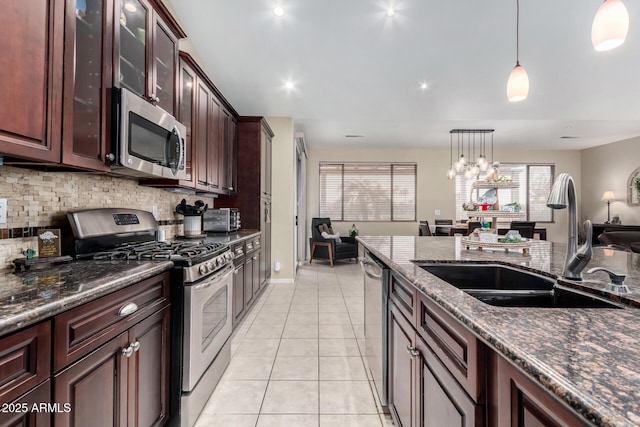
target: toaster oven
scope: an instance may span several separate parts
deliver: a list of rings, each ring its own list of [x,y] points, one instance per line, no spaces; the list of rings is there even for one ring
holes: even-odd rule
[[[211,209],[204,212],[202,220],[203,222],[203,231],[216,232],[226,232],[237,231],[241,227],[240,216],[240,211],[236,208],[219,208],[217,209]]]

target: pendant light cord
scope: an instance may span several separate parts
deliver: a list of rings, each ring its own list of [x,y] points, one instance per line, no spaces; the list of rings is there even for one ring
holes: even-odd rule
[[[516,0],[517,4],[517,17],[516,36],[516,58],[517,58],[516,62],[516,66],[519,66],[519,17],[519,0]]]

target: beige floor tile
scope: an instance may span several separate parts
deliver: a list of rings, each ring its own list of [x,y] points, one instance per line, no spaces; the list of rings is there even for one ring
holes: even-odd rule
[[[340,296],[319,296],[319,297],[318,301],[320,305],[336,305],[345,304],[344,298],[342,296],[339,290],[337,293]]]
[[[240,345],[237,352],[234,354],[237,356],[255,356],[274,357],[277,353],[280,342],[280,339],[274,338],[268,339],[252,338],[243,341]]]
[[[319,339],[319,357],[334,356],[360,356],[360,351],[356,339]]]
[[[281,338],[289,338],[287,339],[296,338],[318,338],[318,327],[315,325],[306,325],[290,324],[286,324]]]
[[[319,309],[318,304],[311,304],[303,303],[305,304],[292,303],[290,310],[290,312],[313,312],[318,313]]]
[[[320,416],[320,427],[382,427],[381,421],[378,415],[342,415],[324,414]]]
[[[351,324],[351,320],[349,315],[346,311],[344,312],[319,312],[319,324]]]
[[[351,324],[348,325],[344,324],[323,324],[319,326],[319,337],[323,339],[332,338],[356,338]]]
[[[194,426],[195,427],[231,427],[229,426],[238,427],[255,427],[258,418],[258,414],[203,414],[198,419]]]
[[[277,355],[280,356],[296,356],[317,357],[319,354],[319,346],[318,339],[281,339]]]
[[[205,406],[203,413],[208,414],[259,414],[267,386],[268,381],[235,381],[223,380],[218,384],[211,397]]]
[[[276,358],[271,375],[270,380],[318,380],[318,365],[319,357],[286,356],[278,355]]]
[[[274,313],[286,313],[288,312],[290,307],[290,303],[282,304],[268,304],[266,303],[262,306],[261,313],[267,313],[265,312]]]
[[[245,336],[245,340],[255,338],[281,338],[284,327],[284,325],[268,325],[256,324],[251,326],[251,327]]]
[[[231,361],[224,374],[225,379],[234,380],[268,380],[270,376],[275,358],[273,356],[267,357],[260,357],[240,356],[236,355]]]
[[[267,312],[261,311],[256,317],[253,324],[274,325],[284,325],[287,318],[287,313],[275,312]]]
[[[377,414],[377,411],[368,381],[320,381],[320,414]]]
[[[308,312],[301,311],[297,312],[289,312],[286,322],[288,324],[295,324],[318,325],[318,312]]]
[[[318,427],[318,414],[309,415],[311,414],[261,414],[258,419],[257,426],[255,427]]]
[[[318,381],[270,381],[265,396],[262,406],[261,413],[281,413],[314,414],[318,413]]]
[[[356,338],[365,338],[364,331],[364,324],[360,323],[352,323],[353,328],[354,332]]]
[[[333,304],[329,305],[319,305],[318,309],[320,313],[337,313],[335,312],[342,313],[348,313],[346,306],[343,304]]]
[[[320,357],[319,361],[320,371],[320,380],[349,380],[353,381],[358,380],[368,380],[361,357]]]

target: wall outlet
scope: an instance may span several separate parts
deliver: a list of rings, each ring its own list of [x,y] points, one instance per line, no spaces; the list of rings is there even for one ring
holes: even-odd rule
[[[152,213],[155,219],[158,220],[158,207],[157,205],[153,205],[152,208]]]
[[[435,211],[435,216],[439,216],[441,215],[441,211],[437,209]]]
[[[0,224],[6,224],[7,222],[7,199],[0,199]]]

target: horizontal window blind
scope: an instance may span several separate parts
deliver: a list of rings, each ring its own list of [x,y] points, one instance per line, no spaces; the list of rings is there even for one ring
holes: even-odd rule
[[[328,216],[335,221],[415,221],[416,215],[416,164],[366,163],[320,163],[320,217]]]
[[[553,165],[504,164],[499,166],[499,174],[506,177],[519,184],[519,188],[508,189],[502,188],[498,190],[498,204],[502,206],[517,201],[521,206],[521,211],[526,212],[526,221],[547,222],[553,221],[553,210],[545,205],[553,183],[554,171]],[[472,189],[473,180],[466,180],[462,174],[457,174],[455,179],[456,193],[456,216],[457,220],[468,219],[468,215],[462,208],[463,203],[477,201],[488,189]],[[506,219],[498,220],[507,223],[512,220]]]

